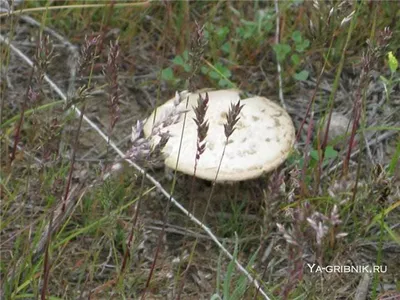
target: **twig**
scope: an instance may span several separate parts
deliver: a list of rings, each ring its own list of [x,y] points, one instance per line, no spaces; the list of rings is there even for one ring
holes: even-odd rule
[[[286,111],[287,109],[283,95],[283,87],[281,70],[281,66],[279,61],[277,58],[277,68],[279,84],[279,98],[282,106]],[[278,0],[275,0],[274,3],[275,3],[276,23],[275,42],[275,44],[279,44],[280,40],[280,14],[279,9]]]
[[[168,223],[166,229],[165,227],[165,232],[167,232],[171,233],[188,237],[196,238],[200,239],[211,240],[211,238],[207,235],[201,234],[189,229],[186,229],[182,227],[169,224]],[[250,236],[248,237],[239,239],[238,242],[241,243],[252,241],[259,240],[259,236]],[[160,231],[162,230],[162,227],[158,226],[150,225],[144,225],[144,229]],[[222,243],[229,244],[234,244],[237,242],[236,241],[229,238],[219,238],[219,239]],[[154,222],[152,223],[159,224],[159,222],[152,221]]]
[[[119,156],[127,162],[143,175],[168,199],[170,199],[171,203],[183,213],[193,222],[202,228],[206,233],[229,259],[234,261],[237,267],[259,291],[259,292],[266,300],[270,299],[261,287],[258,281],[252,277],[252,276],[240,263],[221,243],[208,227],[195,217],[167,192],[160,183],[137,164],[129,159],[125,158],[125,154],[120,150],[112,140],[110,140],[109,144]],[[10,48],[13,51],[25,61],[28,65],[33,66],[33,62],[18,49],[14,45],[10,43],[8,39],[0,35],[0,42],[7,44]],[[67,101],[67,97],[55,83],[45,74],[44,79],[57,94],[65,101]],[[83,120],[87,123],[107,142],[108,140],[108,136],[90,120],[87,116],[83,115]],[[81,116],[81,111],[73,104],[70,109],[74,110],[77,115]]]

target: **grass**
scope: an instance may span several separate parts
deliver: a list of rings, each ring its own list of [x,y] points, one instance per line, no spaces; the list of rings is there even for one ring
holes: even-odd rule
[[[391,1],[373,2],[343,2],[279,1],[277,17],[274,2],[187,2],[116,2],[111,3],[27,1],[10,13],[0,13],[1,71],[0,95],[1,173],[1,232],[0,251],[1,297],[5,299],[109,299],[349,299],[396,299],[395,290],[400,288],[398,254],[400,250],[399,217],[400,182],[399,155],[400,151],[399,72],[400,47],[399,4]],[[159,167],[161,150],[167,138],[155,149],[142,137],[140,123],[153,109],[178,91],[208,88],[237,87],[248,93],[266,96],[285,105],[294,122],[297,132],[296,146],[287,162],[274,172],[252,181],[236,183],[232,187],[206,182],[175,172],[173,182],[167,181]],[[370,274],[370,285],[361,284],[364,273],[312,273],[307,266],[314,263],[320,265],[387,265],[387,272]],[[345,113],[356,125],[331,141],[324,131],[329,131],[331,112]],[[204,151],[204,137],[207,133],[207,108],[198,103],[198,161]],[[190,208],[206,224],[200,225],[182,207]],[[231,116],[227,137],[233,135],[237,116]],[[138,128],[132,143],[125,143],[136,123]],[[117,161],[121,164],[120,171],[106,177]],[[133,162],[124,162],[125,151]]]

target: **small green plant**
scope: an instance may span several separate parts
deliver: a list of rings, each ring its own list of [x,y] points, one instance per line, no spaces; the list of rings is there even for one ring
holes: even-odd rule
[[[214,61],[221,56],[231,61],[236,61],[238,58],[237,53],[239,49],[243,50],[245,48],[254,49],[254,45],[260,45],[265,42],[266,38],[273,28],[274,16],[274,10],[258,10],[254,13],[254,17],[250,19],[245,19],[241,13],[232,7],[230,7],[231,12],[238,18],[238,26],[232,30],[232,26],[218,25],[208,22],[205,29],[205,38],[209,41],[211,56]]]
[[[331,146],[327,146],[325,149],[324,160],[322,164],[323,168],[324,167],[332,161],[330,160],[337,158],[338,154],[338,152]],[[311,166],[314,166],[314,164],[317,164],[319,160],[318,150],[314,149],[310,152],[310,156],[312,160],[311,162]]]
[[[216,49],[221,49],[223,53],[228,54],[230,54],[232,49],[230,41],[228,40],[228,36],[230,32],[230,30],[228,26],[223,26],[219,27],[211,23],[207,23],[204,33],[206,40],[208,40],[210,44],[210,48],[211,50]]]
[[[172,61],[175,65],[180,66],[184,69],[185,72],[189,72],[192,71],[192,66],[190,65],[189,54],[189,53],[186,49],[182,54],[175,57]]]
[[[174,67],[178,69],[178,72],[182,71],[188,74],[192,71],[192,67],[190,63],[190,55],[186,49],[181,55],[177,55],[172,60],[173,66],[169,67],[162,70],[161,77],[162,79],[170,82],[175,85],[181,83],[182,79],[180,79],[176,76],[174,71]],[[223,88],[228,87],[232,87],[233,84],[230,82],[229,78],[231,78],[232,74],[228,67],[219,62],[215,63],[217,64],[211,65],[203,65],[201,68],[201,72],[208,77],[212,81],[217,83],[219,87]]]
[[[240,199],[234,199],[230,203],[229,210],[231,213],[229,218],[226,216],[222,215],[219,221],[221,225],[220,229],[219,234],[224,237],[230,237],[233,233],[237,233],[240,237],[243,235],[246,228],[248,227],[243,218],[243,216],[246,212],[245,211],[248,204],[248,199],[244,197]]]
[[[325,150],[324,156],[324,160],[322,164],[323,167],[329,164],[334,159],[338,157],[338,152],[331,146],[327,146]],[[297,164],[300,169],[302,169],[304,165],[304,157],[300,154],[296,152],[294,152],[289,156],[288,161],[288,165],[293,165]],[[309,169],[311,170],[318,164],[319,158],[318,150],[314,148],[310,151],[310,159],[309,164],[310,168]]]
[[[172,59],[173,66],[177,66],[181,68],[184,72],[188,73],[192,71],[192,67],[190,63],[189,52],[186,50],[180,55],[175,56],[173,60]],[[170,82],[174,85],[180,84],[181,80],[182,79],[177,78],[174,73],[173,67],[168,67],[164,69],[163,69],[161,74],[161,78],[166,81]]]
[[[306,70],[300,70],[300,66],[302,61],[301,56],[308,49],[310,45],[310,40],[303,38],[300,31],[294,31],[291,36],[291,43],[281,43],[273,45],[273,50],[274,50],[278,61],[282,63],[286,60],[289,55],[290,55],[291,68],[294,70],[299,70],[292,75],[295,80],[302,81],[307,79],[310,73]]]
[[[217,289],[216,293],[211,296],[210,300],[219,300],[226,299],[235,300],[244,299],[244,296],[247,290],[248,279],[245,275],[241,275],[238,279],[234,279],[233,277],[235,270],[235,260],[237,259],[239,250],[238,243],[238,237],[235,233],[235,246],[234,250],[233,257],[228,266],[222,285],[222,291],[220,291],[220,287],[221,283],[220,281],[221,273],[221,265],[222,255],[220,255],[218,262],[217,275],[217,279],[216,286],[217,284]],[[247,267],[248,268],[253,265],[259,251],[255,251],[255,253],[251,257]]]
[[[249,20],[240,18],[240,26],[236,28],[233,34],[228,26],[219,26],[208,22],[205,27],[204,32],[204,37],[209,43],[212,60],[215,61],[221,57],[225,57],[230,61],[235,60],[238,46],[246,42],[254,47],[254,43],[259,44],[263,42],[267,34],[273,29],[274,13],[266,10],[259,10],[255,13],[254,20]],[[172,66],[162,69],[161,78],[175,85],[179,84],[183,81],[177,77],[177,73],[181,72],[188,73],[192,72],[192,68],[190,62],[190,56],[189,51],[185,50],[182,54],[175,56],[172,60]],[[216,83],[221,88],[236,87],[230,80],[232,74],[228,66],[218,60],[210,66],[209,64],[201,66],[201,72],[208,77],[211,81]],[[300,40],[296,44],[296,49],[303,49],[309,46],[309,41]],[[233,11],[233,13],[240,17],[239,11]],[[230,33],[233,35],[231,40],[229,37]]]
[[[388,64],[391,74],[390,73],[390,78],[388,79],[382,75],[381,74],[380,78],[383,84],[387,101],[389,104],[389,99],[392,89],[394,83],[400,82],[400,77],[395,78],[396,73],[399,65],[398,61],[395,56],[394,56],[392,51],[391,50],[388,54]]]
[[[209,67],[204,65],[201,69],[202,73],[206,75],[212,80],[216,82],[222,88],[227,87],[232,85],[232,84],[229,79],[232,75],[231,71],[225,66],[222,64],[218,62],[213,66],[214,68]]]
[[[279,62],[283,62],[286,59],[287,55],[291,52],[291,48],[289,44],[283,43],[279,43],[272,46],[275,52],[277,59]]]
[[[239,38],[243,40],[247,40],[251,39],[253,40],[260,41],[264,39],[266,34],[270,32],[273,29],[274,15],[272,11],[271,12],[264,10],[258,10],[255,14],[254,20],[250,20],[240,19],[241,25],[237,29],[236,27],[236,32]]]

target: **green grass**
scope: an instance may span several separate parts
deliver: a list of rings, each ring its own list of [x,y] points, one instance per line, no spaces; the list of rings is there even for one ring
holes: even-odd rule
[[[90,90],[76,99],[78,107],[106,133],[111,118],[104,72],[110,41],[118,40],[120,47],[119,74],[120,117],[112,131],[112,140],[123,141],[138,119],[144,119],[153,108],[149,103],[161,104],[177,91],[187,88],[189,79],[195,88],[239,88],[248,93],[263,95],[279,102],[277,63],[281,65],[284,97],[298,130],[309,102],[315,117],[315,131],[322,125],[331,110],[350,112],[359,111],[360,126],[355,133],[360,151],[348,161],[347,149],[334,149],[337,140],[325,146],[315,133],[308,137],[307,128],[301,132],[298,146],[286,163],[274,173],[232,186],[211,186],[202,181],[195,182],[195,195],[191,195],[193,180],[176,172],[171,184],[156,167],[146,170],[186,208],[194,198],[195,214],[200,219],[206,209],[205,222],[230,251],[234,259],[229,260],[211,240],[198,235],[204,233],[171,204],[136,169],[125,166],[122,172],[105,180],[101,179],[116,159],[112,149],[87,125],[78,126],[79,118],[69,111],[46,82],[40,85],[40,68],[36,68],[30,80],[31,68],[21,61],[6,43],[1,44],[0,123],[1,153],[1,230],[0,253],[1,297],[5,299],[77,299],[81,297],[128,299],[152,298],[263,299],[261,294],[235,264],[238,259],[271,299],[333,299],[356,293],[360,274],[311,274],[302,264],[306,256],[322,265],[342,265],[351,260],[357,265],[367,264],[388,265],[388,274],[374,274],[369,289],[370,299],[378,299],[386,292],[378,287],[399,286],[397,252],[400,247],[399,220],[399,159],[400,155],[399,72],[400,31],[398,23],[400,4],[392,1],[336,3],[319,2],[318,8],[310,1],[280,1],[280,43],[275,45],[276,16],[273,2],[214,1],[138,2],[93,3],[89,1],[24,1],[22,13],[40,22],[39,28],[19,20],[20,11],[0,15],[3,28],[0,32],[28,57],[34,59],[40,33],[46,34],[49,27],[82,49],[86,37],[102,36],[102,40],[87,70],[75,77],[75,90],[89,84]],[[61,41],[50,34],[56,56],[45,71],[66,94],[70,80],[68,51]],[[191,43],[196,31],[195,20],[204,30],[206,45],[196,73],[192,76],[194,72]],[[309,219],[318,213],[327,229],[320,242]],[[382,34],[387,26],[392,32],[391,40],[383,41]],[[336,205],[341,223],[333,224],[332,212]],[[27,92],[29,86],[40,95],[35,101]],[[352,137],[351,128],[348,133],[337,138],[340,142]],[[367,151],[365,139],[371,144],[373,162]],[[49,224],[57,229],[51,234],[46,234]],[[19,138],[19,148],[13,149],[15,136]],[[129,146],[122,141],[119,147],[125,151]],[[68,210],[59,213],[65,200]],[[335,238],[338,233],[347,233],[345,237]],[[277,223],[282,224],[284,233],[277,228]],[[342,23],[354,11],[353,17]]]

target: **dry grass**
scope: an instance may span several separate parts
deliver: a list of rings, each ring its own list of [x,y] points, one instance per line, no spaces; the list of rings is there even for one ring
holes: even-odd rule
[[[288,2],[159,2],[99,4],[52,3],[26,2],[11,14],[0,12],[1,55],[0,112],[1,156],[1,297],[5,299],[123,299],[351,299],[396,299],[399,286],[400,220],[399,216],[400,182],[400,102],[399,68],[393,75],[389,70],[388,51],[399,59],[400,37],[396,2],[353,3],[349,2],[328,3],[312,1],[296,4]],[[231,85],[285,103],[298,131],[295,149],[285,165],[267,176],[229,186],[212,184],[176,173],[171,182],[160,167],[162,148],[169,136],[163,136],[158,147],[152,148],[141,134],[141,121],[159,104],[178,91],[208,87],[221,88]],[[311,273],[309,266],[314,265],[387,265],[386,273]],[[207,94],[195,109],[199,128],[198,160],[204,150],[203,140],[207,130]],[[345,115],[352,123],[346,135],[339,135],[334,142],[329,139],[331,115]],[[233,105],[225,136],[234,135],[234,127],[241,105]],[[174,115],[185,112],[172,112],[154,132],[174,121]],[[304,69],[310,73],[304,81],[296,77]],[[274,45],[277,41],[284,46],[277,51]],[[385,86],[381,77],[392,78]],[[288,50],[286,57],[280,61],[279,55]],[[184,213],[187,206],[194,215]],[[188,60],[182,54],[189,50]],[[173,75],[164,72],[169,67]],[[206,220],[200,227],[198,220]],[[279,4],[279,15],[274,14]]]

